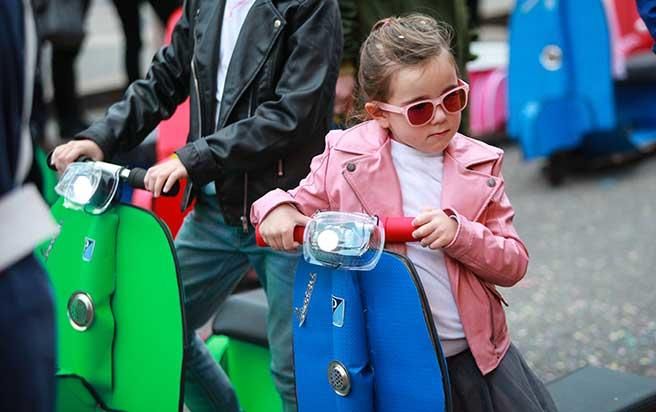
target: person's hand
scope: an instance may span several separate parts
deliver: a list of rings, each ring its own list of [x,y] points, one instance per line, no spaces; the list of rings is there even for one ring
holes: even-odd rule
[[[91,140],[73,140],[58,146],[54,150],[51,157],[51,164],[55,166],[58,172],[63,173],[70,163],[74,162],[81,157],[84,156],[88,157],[96,161],[103,161],[104,155],[98,144]]]
[[[353,94],[356,82],[353,73],[345,73],[339,75],[336,85],[336,90],[334,106],[334,115],[347,115],[353,104]]]
[[[293,234],[295,226],[306,226],[310,218],[299,212],[295,207],[290,204],[281,204],[268,213],[264,219],[259,223],[259,230],[260,234],[267,244],[273,249],[291,251],[301,246],[298,242],[294,241]]]
[[[446,215],[442,209],[424,209],[412,222],[413,226],[417,228],[412,234],[415,239],[420,240],[421,245],[433,249],[437,249],[442,248],[452,242],[457,232],[458,226],[458,222]]]
[[[188,172],[182,163],[176,155],[174,155],[147,170],[144,182],[146,190],[152,192],[154,197],[159,197],[162,192],[169,192],[173,185],[180,179],[188,177]]]

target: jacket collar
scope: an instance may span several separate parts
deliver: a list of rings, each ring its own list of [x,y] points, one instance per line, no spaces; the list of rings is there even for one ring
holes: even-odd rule
[[[342,173],[358,197],[368,213],[378,212],[382,216],[403,216],[402,197],[398,177],[392,165],[389,133],[374,121],[368,121],[344,132],[334,146],[335,150],[355,155],[342,165]],[[488,202],[501,186],[501,179],[479,170],[472,170],[471,167],[483,163],[497,161],[501,155],[500,151],[484,144],[475,142],[460,134],[456,134],[444,152],[444,181],[449,183],[442,186],[441,208],[454,210],[471,220],[476,220]],[[388,195],[382,202],[379,191],[367,189],[372,187],[385,187]],[[348,172],[348,163],[355,163],[354,171]]]
[[[390,139],[389,132],[385,129],[381,128],[375,121],[367,121],[345,131],[341,138],[337,141],[334,148],[337,150],[354,154],[365,155],[369,154],[372,155]],[[491,161],[498,159],[499,155],[498,151],[492,150],[474,142],[462,135],[458,133],[452,140],[445,151],[446,156],[466,169],[476,164]]]

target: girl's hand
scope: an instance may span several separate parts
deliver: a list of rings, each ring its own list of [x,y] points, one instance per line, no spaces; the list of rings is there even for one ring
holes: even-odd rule
[[[445,214],[443,210],[439,209],[424,209],[420,215],[415,218],[412,223],[417,229],[412,234],[414,238],[420,240],[421,245],[433,249],[437,249],[442,248],[452,242],[457,232],[458,226],[458,222]]]
[[[162,192],[168,193],[178,179],[188,178],[188,172],[177,156],[172,156],[162,162],[152,167],[148,170],[144,179],[145,188],[149,191],[152,192],[154,197],[159,197]]]
[[[278,206],[268,213],[259,225],[259,231],[261,236],[270,247],[277,250],[284,250],[289,251],[294,250],[301,245],[293,239],[293,233],[295,226],[306,226],[310,218],[299,212],[295,207],[290,204],[285,203]]]

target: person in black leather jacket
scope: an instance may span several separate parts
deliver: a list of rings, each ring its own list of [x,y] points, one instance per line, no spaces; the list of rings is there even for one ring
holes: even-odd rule
[[[129,150],[141,142],[160,121],[171,116],[177,105],[190,95],[190,130],[187,144],[176,151],[175,155],[148,170],[145,186],[158,196],[181,178],[189,178],[182,207],[187,207],[192,197],[197,196],[196,207],[185,220],[175,243],[184,286],[187,326],[191,332],[208,320],[243,275],[249,263],[253,265],[266,291],[269,305],[268,334],[272,357],[272,371],[286,410],[296,410],[291,354],[292,288],[296,256],[257,248],[248,219],[251,203],[273,188],[291,189],[307,174],[311,158],[323,149],[323,139],[331,121],[334,93],[342,46],[341,20],[336,0],[187,0],[181,20],[174,29],[171,43],[156,54],[145,79],[131,83],[122,100],[109,108],[105,117],[78,135],[75,140],[56,148],[51,159],[59,171],[83,154],[97,160],[112,158],[112,154]],[[223,371],[214,363],[199,338],[190,332],[185,355],[187,368],[185,400],[192,410],[238,411],[237,402]]]

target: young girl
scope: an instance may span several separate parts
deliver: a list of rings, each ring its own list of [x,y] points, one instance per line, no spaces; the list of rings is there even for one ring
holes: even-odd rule
[[[469,86],[458,77],[454,58],[450,51],[448,30],[428,16],[416,15],[379,21],[362,47],[359,80],[366,102],[364,109],[371,120],[344,131],[333,131],[327,135],[325,151],[312,161],[310,174],[292,191],[274,190],[255,202],[251,211],[252,222],[260,225],[260,232],[270,246],[277,249],[291,250],[297,247],[292,234],[295,225],[305,225],[311,215],[319,210],[333,210],[383,216],[415,216],[413,236],[418,242],[385,245],[388,249],[405,252],[417,268],[429,300],[433,317],[447,361],[455,411],[555,411],[555,406],[544,386],[529,368],[510,340],[502,304],[504,300],[494,286],[512,286],[524,276],[528,262],[527,250],[512,225],[514,211],[504,191],[504,183],[501,173],[503,151],[458,133],[462,111],[466,105]]]

